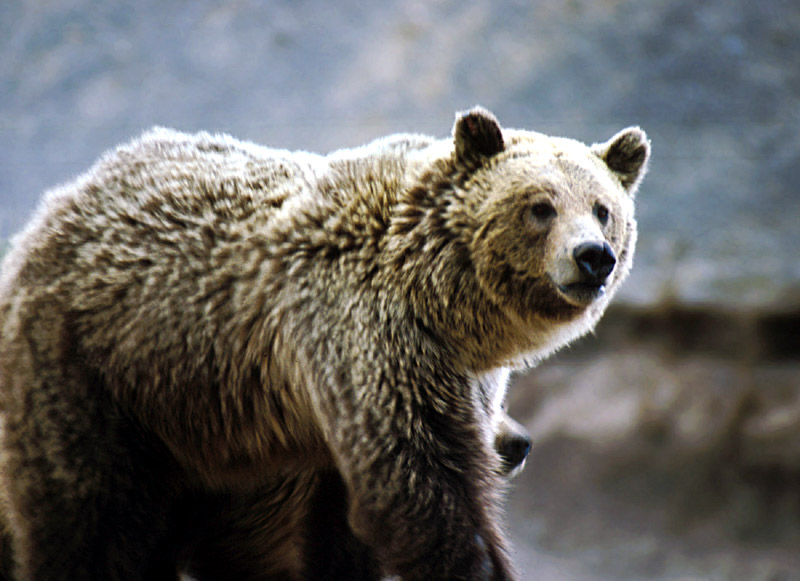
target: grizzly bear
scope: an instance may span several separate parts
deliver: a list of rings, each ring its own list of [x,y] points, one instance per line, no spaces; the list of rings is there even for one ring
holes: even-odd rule
[[[631,127],[596,146],[519,130],[502,129],[491,112],[478,107],[458,115],[450,140],[402,134],[324,156],[270,149],[224,136],[156,129],[102,157],[87,173],[47,194],[29,224],[14,240],[0,274],[0,404],[2,411],[2,490],[18,580],[82,580],[241,579],[513,579],[499,508],[505,475],[520,467],[530,444],[523,429],[504,414],[504,397],[510,369],[530,366],[592,329],[630,269],[636,235],[634,196],[646,169],[651,147],[643,131]]]

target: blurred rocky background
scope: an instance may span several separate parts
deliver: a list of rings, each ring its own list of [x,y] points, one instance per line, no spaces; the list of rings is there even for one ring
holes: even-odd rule
[[[495,112],[502,123],[594,142],[604,140],[624,125],[641,124],[653,141],[653,167],[639,195],[640,243],[633,275],[596,333],[519,379],[510,396],[511,411],[530,429],[536,443],[525,471],[516,481],[507,505],[516,557],[526,580],[672,579],[800,580],[800,65],[800,4],[795,0],[649,0],[490,0],[300,1],[3,0],[0,13],[0,241],[20,227],[43,190],[86,169],[101,152],[157,123],[185,130],[213,129],[274,146],[324,152],[399,130],[448,135],[455,111],[480,102]]]

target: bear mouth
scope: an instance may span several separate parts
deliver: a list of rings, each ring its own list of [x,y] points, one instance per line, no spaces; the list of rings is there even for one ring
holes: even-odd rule
[[[584,306],[590,304],[604,295],[606,291],[606,285],[586,282],[578,282],[574,283],[558,285],[558,289],[562,296],[571,303],[580,306]]]

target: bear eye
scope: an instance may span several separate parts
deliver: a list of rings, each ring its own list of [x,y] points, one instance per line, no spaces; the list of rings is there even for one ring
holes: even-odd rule
[[[604,205],[597,203],[594,208],[594,214],[598,220],[602,225],[606,225],[609,219],[609,209]]]
[[[543,222],[547,221],[556,216],[556,210],[550,203],[546,202],[535,203],[531,208],[531,215],[535,220]]]

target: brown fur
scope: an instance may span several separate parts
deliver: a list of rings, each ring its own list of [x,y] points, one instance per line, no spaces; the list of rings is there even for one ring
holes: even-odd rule
[[[225,137],[156,130],[110,153],[76,181],[48,193],[30,224],[15,240],[0,276],[0,393],[3,412],[3,480],[20,579],[174,579],[181,569],[200,579],[374,578],[383,573],[406,579],[512,579],[499,516],[500,474],[515,468],[503,464],[494,446],[508,425],[502,406],[508,368],[534,363],[593,327],[630,267],[635,235],[632,199],[646,166],[650,146],[641,130],[629,129],[594,147],[528,132],[501,129],[492,115],[478,108],[458,117],[452,141],[400,135],[324,157],[269,149]],[[570,290],[578,275],[568,256],[576,243],[592,236],[609,242],[619,262],[603,288],[591,300]],[[534,218],[530,208],[544,200],[554,208],[551,219]],[[599,226],[591,215],[599,201],[609,208],[609,224]]]

